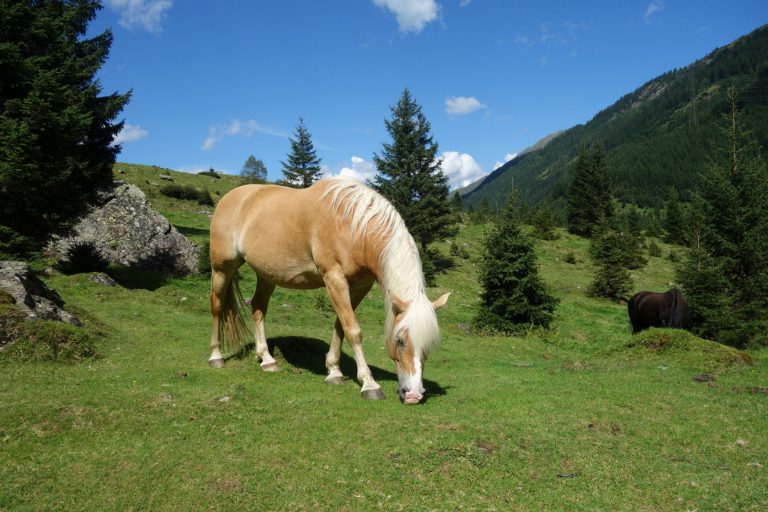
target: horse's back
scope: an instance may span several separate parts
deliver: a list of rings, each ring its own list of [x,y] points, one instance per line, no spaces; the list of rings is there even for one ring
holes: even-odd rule
[[[222,198],[218,204],[211,223],[212,264],[215,264],[213,256],[215,249],[225,258],[244,260],[261,276],[278,285],[290,287],[311,288],[323,285],[322,276],[323,270],[337,255],[334,248],[339,237],[345,236],[337,230],[336,219],[323,196],[327,186],[322,180],[309,188],[297,189],[273,185],[245,185],[232,190]]]

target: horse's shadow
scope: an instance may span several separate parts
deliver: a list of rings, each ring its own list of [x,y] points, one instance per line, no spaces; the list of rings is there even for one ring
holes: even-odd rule
[[[325,358],[329,348],[329,344],[321,340],[314,338],[294,336],[282,336],[268,339],[269,352],[280,362],[280,355],[289,365],[306,370],[320,376],[324,376],[328,373],[325,364]],[[340,367],[343,374],[350,378],[350,382],[355,382],[354,377],[357,371],[355,360],[342,351],[340,357]],[[423,378],[423,384],[427,391],[425,401],[434,396],[442,396],[447,394],[447,388],[442,387],[436,382]],[[378,381],[392,381],[397,382],[397,374],[369,364],[373,378]],[[236,357],[241,358],[251,353],[255,348],[255,344],[251,343]]]

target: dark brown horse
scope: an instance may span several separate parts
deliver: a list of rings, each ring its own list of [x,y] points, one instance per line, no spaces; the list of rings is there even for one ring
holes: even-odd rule
[[[650,327],[663,327],[688,329],[690,322],[690,315],[688,306],[678,289],[674,288],[664,293],[658,293],[647,291],[638,292],[628,301],[628,312],[634,334]]]

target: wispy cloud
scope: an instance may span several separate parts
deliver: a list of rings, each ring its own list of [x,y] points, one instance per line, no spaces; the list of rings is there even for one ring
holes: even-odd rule
[[[119,23],[123,26],[130,29],[139,28],[156,35],[162,32],[162,23],[167,16],[167,12],[172,6],[172,0],[106,0],[106,4],[112,9],[120,13],[121,15]]]
[[[148,131],[140,126],[125,123],[121,131],[113,139],[112,145],[115,145],[129,143],[145,138],[149,135]]]
[[[460,0],[460,7],[465,7],[469,5],[474,0]]]
[[[545,45],[549,46],[556,45],[564,46],[578,43],[580,33],[592,29],[592,23],[587,21],[580,21],[568,20],[559,27],[552,28],[549,24],[543,23],[539,25],[538,29],[534,35],[518,34],[514,39],[514,43],[524,46]]]
[[[238,120],[233,120],[228,123],[220,123],[209,127],[209,133],[202,145],[202,150],[211,150],[223,137],[228,137],[241,135],[245,137],[250,137],[257,133],[269,135],[284,138],[289,138],[288,132],[263,125],[253,119],[244,121]]]
[[[454,189],[469,185],[487,174],[469,153],[461,153],[454,151],[447,151],[442,153],[441,157],[442,161],[442,169],[448,178],[450,188]]]
[[[445,104],[445,111],[450,115],[455,116],[466,115],[478,110],[487,108],[487,106],[483,104],[475,97],[461,97],[447,97]]]
[[[406,33],[410,32],[419,33],[425,25],[437,19],[440,7],[435,0],[372,0],[375,5],[389,11],[395,15],[400,31]]]
[[[660,12],[664,10],[664,4],[660,1],[655,1],[657,2],[652,2],[647,6],[646,11],[643,17],[644,22],[648,24],[652,21],[651,19],[654,14]]]

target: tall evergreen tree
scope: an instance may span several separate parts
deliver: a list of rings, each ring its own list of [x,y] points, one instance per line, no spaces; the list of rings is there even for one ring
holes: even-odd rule
[[[751,137],[743,131],[736,93],[731,89],[728,93],[730,110],[725,117],[720,138],[714,145],[716,151],[702,180],[692,208],[693,238],[689,255],[678,270],[678,278],[682,285],[689,303],[695,330],[705,336],[732,345],[768,344],[768,337],[765,333],[768,328],[768,167],[759,155],[759,150]]]
[[[606,226],[594,230],[589,253],[596,268],[595,276],[588,290],[589,295],[614,299],[621,299],[626,298],[631,288],[630,275],[628,269],[631,259],[627,251],[627,238],[626,234]]]
[[[47,1],[3,1],[0,10],[0,140],[0,253],[13,240],[22,237],[42,243],[48,234],[60,230],[85,210],[99,188],[112,184],[112,167],[120,147],[112,142],[123,126],[123,122],[113,122],[129,99],[130,93],[103,95],[96,74],[107,58],[112,41],[110,30],[86,39],[88,25],[95,17],[101,3],[93,0]]]
[[[551,292],[542,279],[538,271],[536,255],[532,243],[520,229],[516,215],[514,196],[496,218],[493,229],[485,241],[479,276],[482,291],[480,308],[474,322],[478,327],[501,332],[514,332],[522,330],[531,325],[548,327],[554,317],[554,311],[559,301]]]
[[[267,180],[267,169],[262,160],[256,158],[251,154],[247,159],[242,168],[240,174],[242,184],[263,183]]]
[[[666,231],[665,240],[670,243],[681,245],[687,244],[687,236],[684,216],[682,208],[676,188],[673,185],[670,190],[668,198],[665,205],[666,211],[664,222],[664,227]]]
[[[573,168],[573,179],[567,193],[568,208],[567,213],[567,223],[569,232],[583,236],[592,236],[593,230],[605,220],[613,215],[613,210],[605,154],[599,145],[591,150],[585,146],[582,147]]]
[[[317,155],[309,132],[305,126],[303,118],[300,118],[295,133],[295,138],[290,138],[291,148],[291,152],[288,156],[287,162],[281,162],[283,167],[282,171],[284,175],[284,183],[290,186],[298,188],[306,188],[310,186],[321,178],[322,172],[320,164],[322,160]]]
[[[457,216],[449,199],[448,178],[441,169],[441,162],[437,157],[438,146],[430,133],[430,124],[422,112],[421,108],[411,96],[409,90],[405,88],[399,101],[392,109],[392,120],[385,120],[386,128],[392,139],[392,143],[384,143],[381,154],[374,154],[373,159],[378,172],[371,185],[395,206],[421,250],[425,273],[428,283],[434,279],[429,270],[434,267],[436,256],[428,247],[432,242],[454,236],[457,231]]]

